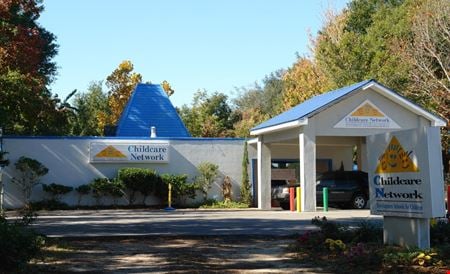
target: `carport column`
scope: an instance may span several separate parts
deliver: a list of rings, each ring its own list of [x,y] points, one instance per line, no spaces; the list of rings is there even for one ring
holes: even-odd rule
[[[309,118],[308,124],[302,127],[299,136],[299,148],[300,156],[299,154],[300,174],[301,196],[301,204],[302,211],[316,211],[316,148],[315,137],[314,122],[313,118]]]
[[[271,209],[271,152],[269,146],[263,142],[263,137],[259,135],[257,145],[257,152],[258,164],[257,168],[258,184],[258,209]]]

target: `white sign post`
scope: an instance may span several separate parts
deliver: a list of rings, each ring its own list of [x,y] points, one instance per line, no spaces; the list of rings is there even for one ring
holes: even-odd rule
[[[416,246],[420,248],[430,248],[429,227],[429,218],[445,216],[444,197],[443,167],[442,163],[439,127],[421,127],[420,128],[376,135],[367,136],[367,150],[369,162],[369,181],[371,214],[384,215],[384,244],[396,244],[404,246]]]

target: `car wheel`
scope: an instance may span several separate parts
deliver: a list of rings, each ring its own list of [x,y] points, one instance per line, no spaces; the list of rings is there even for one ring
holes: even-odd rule
[[[358,193],[352,199],[352,207],[356,209],[361,209],[365,208],[367,201],[365,195]]]

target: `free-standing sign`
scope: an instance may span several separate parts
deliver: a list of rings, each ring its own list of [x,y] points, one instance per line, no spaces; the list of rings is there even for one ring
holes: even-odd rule
[[[355,109],[347,115],[334,126],[334,128],[374,128],[395,129],[399,129],[400,127],[396,122],[386,115],[377,107],[373,103],[368,100],[366,100]]]
[[[90,162],[96,163],[100,162],[113,163],[122,163],[126,162],[139,163],[169,163],[169,145],[167,142],[149,143],[121,143],[99,142],[92,142],[90,145]]]
[[[434,127],[422,127],[417,129],[368,136],[367,142],[369,165],[369,178],[371,209],[371,214],[390,216],[421,218],[443,217],[445,213],[444,206],[443,177],[442,161],[441,157],[439,129]]]

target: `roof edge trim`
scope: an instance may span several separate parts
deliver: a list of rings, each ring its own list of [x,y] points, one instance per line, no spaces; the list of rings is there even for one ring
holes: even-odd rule
[[[308,124],[308,118],[302,118],[297,120],[296,120],[276,125],[264,128],[254,130],[250,131],[250,135],[259,135],[270,132],[275,132],[284,130],[297,127],[303,126]]]

